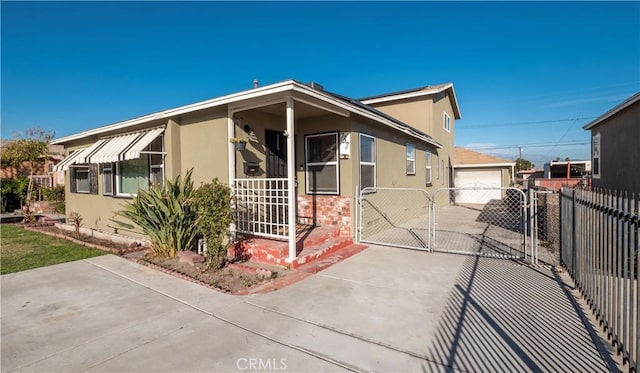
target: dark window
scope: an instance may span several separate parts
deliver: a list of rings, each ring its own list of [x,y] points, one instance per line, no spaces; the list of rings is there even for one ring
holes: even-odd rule
[[[305,137],[306,141],[306,191],[310,194],[339,194],[339,178],[338,149],[338,133],[330,133],[326,134],[309,135]]]

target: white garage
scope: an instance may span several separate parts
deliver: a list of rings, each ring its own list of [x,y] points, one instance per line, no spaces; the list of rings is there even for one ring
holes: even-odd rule
[[[502,187],[502,170],[469,170],[459,169],[454,172],[455,188],[498,188]],[[491,190],[457,190],[455,194],[455,201],[458,203],[463,203],[484,204],[493,199],[500,199],[502,194],[500,189],[493,189]]]
[[[478,188],[478,190],[456,190],[455,195],[455,203],[476,204],[485,204],[492,200],[502,198],[503,192],[497,188],[508,187],[513,173],[514,162],[462,148],[456,147],[454,158],[454,186],[457,188]],[[488,190],[482,190],[482,188],[496,188]]]

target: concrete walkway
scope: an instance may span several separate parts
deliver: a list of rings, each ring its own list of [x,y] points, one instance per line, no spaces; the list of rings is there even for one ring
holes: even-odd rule
[[[222,294],[110,255],[2,276],[2,295],[2,371],[111,371],[417,371],[607,371],[612,356],[599,351],[573,302],[571,290],[562,286],[557,275],[547,269],[526,267],[508,261],[378,247],[370,248],[318,274],[286,288],[271,293],[241,297]]]

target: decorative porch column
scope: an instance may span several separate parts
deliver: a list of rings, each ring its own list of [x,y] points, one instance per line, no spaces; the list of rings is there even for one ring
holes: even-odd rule
[[[295,164],[295,149],[294,142],[295,138],[294,107],[294,103],[293,98],[289,97],[286,102],[286,116],[287,138],[287,170],[288,202],[288,212],[289,254],[287,260],[290,264],[296,257],[296,209],[297,199],[295,185],[295,175],[296,171]]]
[[[234,144],[230,141],[235,135],[235,123],[233,117],[234,113],[232,109],[228,108],[227,120],[228,148],[228,184],[232,189],[235,193],[235,187],[234,180],[236,177],[235,169],[236,171],[236,154]],[[229,227],[231,235],[236,233],[236,227],[235,220],[232,219]],[[232,205],[234,202],[236,200],[232,200]]]

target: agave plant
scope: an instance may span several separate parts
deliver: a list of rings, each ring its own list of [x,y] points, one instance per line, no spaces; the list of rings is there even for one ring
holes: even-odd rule
[[[128,219],[139,227],[145,235],[149,236],[152,251],[158,256],[167,257],[173,257],[177,255],[178,251],[191,248],[197,234],[197,211],[193,203],[194,186],[191,178],[193,169],[189,169],[183,179],[179,176],[173,181],[168,181],[161,187],[151,187],[148,191],[140,190],[134,198],[123,206],[124,209],[116,212],[117,215]]]

